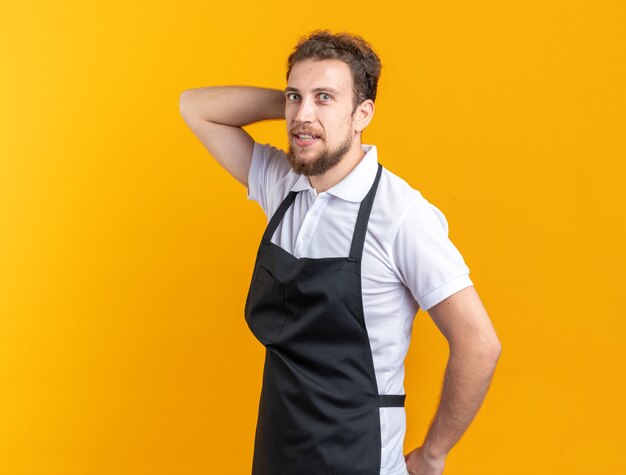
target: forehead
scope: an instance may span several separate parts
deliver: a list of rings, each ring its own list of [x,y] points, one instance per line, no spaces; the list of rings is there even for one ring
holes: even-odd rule
[[[289,87],[296,88],[303,91],[327,87],[333,88],[342,92],[351,91],[353,82],[350,67],[342,61],[334,59],[330,59],[316,60],[309,59],[298,61],[292,68],[287,83]]]

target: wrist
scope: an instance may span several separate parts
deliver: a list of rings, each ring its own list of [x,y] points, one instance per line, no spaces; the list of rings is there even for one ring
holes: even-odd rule
[[[425,461],[429,463],[434,465],[443,462],[448,455],[448,451],[440,447],[438,447],[434,444],[428,441],[425,441],[422,447],[423,449],[422,451]]]
[[[273,89],[271,95],[271,107],[270,107],[272,119],[285,119],[285,112],[286,100],[284,91]]]

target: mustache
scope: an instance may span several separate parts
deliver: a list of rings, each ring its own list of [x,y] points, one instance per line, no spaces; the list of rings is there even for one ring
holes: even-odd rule
[[[297,128],[290,129],[289,132],[292,135],[296,135],[303,134],[310,135],[322,138],[323,136],[322,132],[318,132],[313,129],[309,129],[300,127],[295,127]]]

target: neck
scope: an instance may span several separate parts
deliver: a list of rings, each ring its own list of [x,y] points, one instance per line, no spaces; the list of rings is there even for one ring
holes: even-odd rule
[[[362,148],[360,141],[357,141],[347,154],[343,157],[339,163],[321,175],[311,176],[309,178],[311,184],[315,189],[318,194],[326,191],[331,188],[345,178],[358,164],[365,155],[365,153]]]

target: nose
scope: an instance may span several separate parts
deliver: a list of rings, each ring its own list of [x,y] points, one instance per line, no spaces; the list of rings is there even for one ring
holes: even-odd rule
[[[309,123],[313,121],[315,117],[314,104],[313,99],[302,98],[299,105],[297,106],[297,110],[294,119],[295,122],[304,123]]]

